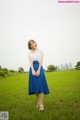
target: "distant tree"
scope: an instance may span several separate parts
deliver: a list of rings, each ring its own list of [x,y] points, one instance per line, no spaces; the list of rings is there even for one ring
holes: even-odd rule
[[[0,67],[0,71],[2,69],[1,65]]]
[[[0,76],[5,77],[5,75],[4,71],[0,71]]]
[[[3,71],[8,71],[8,69],[6,68],[2,68]]]
[[[11,72],[17,72],[14,70],[8,70]]]
[[[52,71],[57,70],[57,67],[53,65],[50,65],[47,67],[48,71]]]
[[[1,71],[2,71],[6,74],[8,74],[8,69],[6,68],[2,68]]]
[[[23,73],[24,73],[24,69],[21,67],[19,67],[18,72]]]
[[[78,61],[75,67],[75,69],[80,70],[80,61]]]

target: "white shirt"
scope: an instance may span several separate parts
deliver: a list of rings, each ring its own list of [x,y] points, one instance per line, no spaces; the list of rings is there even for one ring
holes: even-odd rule
[[[41,60],[43,53],[43,51],[39,49],[35,49],[37,50],[31,50],[28,54],[28,56],[32,62],[35,61],[41,62],[39,61]]]

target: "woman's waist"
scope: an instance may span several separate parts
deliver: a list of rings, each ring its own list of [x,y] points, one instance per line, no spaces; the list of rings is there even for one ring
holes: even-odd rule
[[[35,60],[34,62],[33,60],[33,64],[39,64],[39,61]]]

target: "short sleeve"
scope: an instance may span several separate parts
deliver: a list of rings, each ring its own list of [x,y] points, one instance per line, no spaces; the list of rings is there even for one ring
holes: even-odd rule
[[[28,54],[28,58],[31,58],[30,51]]]
[[[39,59],[39,62],[42,58],[43,54],[43,50],[40,50],[39,55],[38,61]]]
[[[28,53],[28,59],[30,57],[30,53]]]
[[[43,50],[40,51],[41,56],[41,58],[43,54]]]

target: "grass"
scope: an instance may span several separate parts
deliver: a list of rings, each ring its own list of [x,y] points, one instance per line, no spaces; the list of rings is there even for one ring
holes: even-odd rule
[[[79,120],[80,118],[80,71],[72,70],[74,71],[65,71],[53,72],[49,72],[45,73],[46,75],[47,82],[50,90],[50,94],[44,96],[46,97],[44,98],[45,104],[45,111],[43,112],[38,111],[38,110],[36,107],[36,99],[34,95],[29,96],[28,93],[28,73],[24,74],[16,74],[8,76],[5,78],[0,77],[0,112],[3,111],[8,111],[9,113],[9,120]]]

